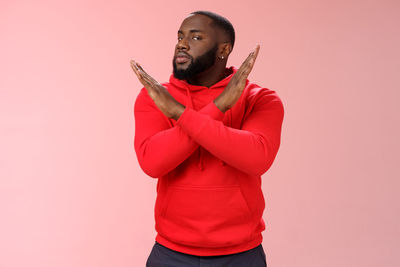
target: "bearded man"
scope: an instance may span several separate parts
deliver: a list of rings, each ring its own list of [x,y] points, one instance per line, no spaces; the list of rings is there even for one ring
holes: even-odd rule
[[[271,166],[279,149],[284,112],[283,103],[275,91],[250,82],[247,78],[253,67],[260,48],[258,44],[238,69],[234,66],[226,67],[227,61],[235,42],[234,26],[225,18],[211,11],[197,11],[189,14],[183,21],[178,31],[173,60],[173,71],[168,82],[160,84],[153,78],[135,61],[131,59],[131,67],[143,86],[136,99],[134,108],[135,122],[135,135],[134,146],[140,167],[149,176],[157,179],[157,196],[155,206],[155,242],[145,266],[266,266],[266,257],[262,244],[265,223],[262,217],[265,205],[261,184],[261,177]]]

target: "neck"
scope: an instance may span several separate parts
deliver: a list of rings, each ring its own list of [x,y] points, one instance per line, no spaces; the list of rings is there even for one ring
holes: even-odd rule
[[[220,65],[211,67],[203,72],[198,74],[195,76],[187,79],[187,82],[192,85],[203,86],[208,87],[208,88],[215,84],[226,77],[226,75],[225,71],[226,65]]]

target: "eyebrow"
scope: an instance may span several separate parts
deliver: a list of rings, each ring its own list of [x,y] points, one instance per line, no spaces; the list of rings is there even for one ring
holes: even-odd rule
[[[189,33],[196,32],[203,32],[203,33],[205,32],[197,29],[193,29],[189,31],[191,32]],[[184,34],[183,33],[181,30],[178,30],[178,33]]]

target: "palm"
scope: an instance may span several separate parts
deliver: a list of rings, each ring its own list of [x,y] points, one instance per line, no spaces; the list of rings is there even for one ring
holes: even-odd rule
[[[260,48],[258,44],[253,52],[252,51],[242,64],[238,70],[234,75],[222,93],[216,98],[214,102],[221,111],[225,111],[231,108],[237,101],[240,97],[245,87],[246,82],[247,78],[253,67]]]
[[[149,95],[153,100],[156,105],[164,115],[168,117],[172,117],[174,116],[173,112],[178,105],[182,109],[185,107],[175,100],[165,87],[158,82],[145,71],[143,69],[139,64],[131,60],[131,66],[140,81],[146,89]]]

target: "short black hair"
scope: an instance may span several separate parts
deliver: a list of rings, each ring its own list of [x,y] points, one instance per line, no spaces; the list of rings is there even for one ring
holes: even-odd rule
[[[199,14],[207,16],[213,20],[214,21],[210,24],[219,28],[225,32],[228,36],[233,49],[234,44],[235,40],[235,33],[234,28],[230,21],[224,17],[220,15],[210,11],[200,10],[192,12],[189,14]]]

